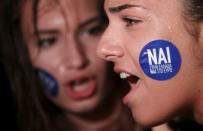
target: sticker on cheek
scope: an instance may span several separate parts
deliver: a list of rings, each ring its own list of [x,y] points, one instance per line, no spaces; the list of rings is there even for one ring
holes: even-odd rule
[[[36,69],[37,74],[45,86],[44,86],[46,91],[52,96],[54,97],[58,95],[58,90],[59,90],[57,81],[51,74],[44,70],[40,69]]]
[[[181,58],[180,54],[178,50],[174,45],[174,44],[168,41],[164,40],[156,40],[150,42],[145,46],[144,47],[141,52],[139,58],[140,65],[145,74],[149,77],[155,80],[167,80],[175,76],[178,72],[180,68],[181,64]]]

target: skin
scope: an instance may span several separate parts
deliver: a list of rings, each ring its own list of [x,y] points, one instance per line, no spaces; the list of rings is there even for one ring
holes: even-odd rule
[[[200,35],[193,35],[203,32],[203,23],[191,23],[185,20],[183,16],[183,3],[179,0],[110,0],[105,0],[105,10],[108,16],[110,22],[100,41],[97,52],[100,57],[106,60],[114,62],[114,69],[117,73],[126,72],[140,79],[134,83],[130,82],[131,90],[123,99],[124,103],[130,107],[134,118],[138,123],[144,126],[154,126],[167,121],[177,115],[186,115],[195,118],[198,122],[203,123],[203,104],[202,100],[203,82],[202,83],[203,76],[202,56],[203,37]],[[139,55],[143,47],[149,42],[157,39],[161,39],[171,41],[177,48],[181,54],[182,64],[180,69],[176,76],[168,80],[162,81],[154,80],[145,75],[140,66],[139,61]],[[133,5],[129,7],[121,9],[122,10],[113,8],[126,4]]]
[[[33,32],[33,27],[31,22],[24,26],[23,26],[25,38],[29,49],[31,60],[34,66],[45,70],[55,77],[59,85],[60,90],[59,94],[56,98],[52,98],[54,102],[62,106],[63,107],[75,112],[84,112],[88,110],[97,106],[97,105],[104,95],[104,91],[103,84],[105,74],[106,64],[104,61],[96,57],[95,56],[95,52],[96,46],[101,34],[101,31],[94,34],[94,31],[91,35],[91,29],[97,29],[99,26],[103,26],[99,23],[98,14],[95,6],[79,0],[75,1],[71,1],[61,0],[61,7],[64,11],[64,17],[59,6],[54,6],[53,3],[49,3],[45,0],[40,3],[39,8],[45,6],[46,6],[43,11],[43,7],[39,12],[39,17],[38,24],[40,40],[37,39]],[[94,81],[98,82],[97,93],[92,97],[85,99],[80,100],[76,100],[72,99],[67,96],[66,85],[70,80],[79,78],[81,77],[95,77]],[[25,14],[24,21],[32,21],[32,19]],[[91,19],[95,19],[83,27],[79,27],[86,22]],[[90,1],[97,5],[98,1]],[[39,44],[37,43],[42,42]]]
[[[111,82],[108,86],[105,82],[107,65],[105,61],[97,57],[96,52],[96,47],[101,35],[104,26],[100,21],[97,6],[98,1],[92,0],[85,1],[77,0],[60,0],[58,4],[52,1],[42,0],[39,5],[39,10],[38,27],[40,40],[38,39],[34,33],[32,18],[32,4],[29,0],[24,6],[24,14],[22,20],[24,22],[22,25],[24,36],[26,42],[29,50],[30,56],[33,66],[45,70],[55,77],[59,85],[59,93],[56,97],[48,96],[52,101],[67,112],[67,117],[74,122],[77,128],[87,130],[99,128],[107,125],[111,125],[118,117],[117,113],[120,113],[121,102],[118,101],[113,104],[110,100],[113,98],[109,98],[109,102],[112,106],[108,106],[103,112],[109,112],[112,107],[115,104],[115,111],[108,117],[102,113],[98,114],[91,113],[101,108],[102,111],[105,107],[100,107],[104,102],[110,91],[113,86]],[[76,90],[82,91],[88,88],[93,85],[94,89],[93,93],[84,97],[71,97],[67,92],[67,88],[77,88]],[[81,84],[79,81],[85,78],[89,79]],[[94,121],[87,120],[91,118],[96,120]],[[100,119],[99,124],[96,119],[94,118]],[[85,115],[89,114],[87,119],[86,119]],[[76,84],[68,84],[71,82]],[[102,118],[99,117],[103,114]],[[82,118],[83,114],[85,118]],[[86,128],[89,126],[90,129]]]
[[[117,118],[119,121],[121,112],[123,108],[121,103],[118,99],[112,103],[114,96],[109,97],[110,91],[115,85],[106,82],[107,68],[107,63],[103,60],[97,57],[96,52],[96,47],[101,35],[102,31],[104,25],[100,21],[97,6],[98,0],[90,0],[86,1],[80,0],[61,0],[57,3],[47,0],[41,0],[39,6],[38,28],[40,40],[35,36],[32,18],[32,3],[28,1],[24,4],[24,8],[22,20],[24,23],[22,24],[23,34],[29,50],[30,56],[33,66],[45,70],[55,77],[59,85],[59,93],[57,97],[48,96],[54,103],[66,111],[67,117],[74,122],[78,130],[97,130],[102,129],[106,130],[108,129],[113,131],[119,127],[116,122]],[[92,94],[84,97],[75,98],[70,96],[67,92],[67,88],[74,88],[73,86],[77,87],[78,90],[84,90],[91,86],[89,80],[81,84],[77,85],[77,81],[84,78],[91,79],[91,83],[93,83],[95,90]],[[108,103],[104,101],[108,95]],[[71,85],[66,84],[71,82],[76,83]],[[95,113],[95,111],[103,111],[100,113]],[[102,105],[107,103],[107,105]]]

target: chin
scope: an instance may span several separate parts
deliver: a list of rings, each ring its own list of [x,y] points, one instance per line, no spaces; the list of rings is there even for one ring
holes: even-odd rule
[[[94,110],[98,107],[99,103],[99,101],[95,99],[90,99],[92,100],[88,100],[77,102],[67,104],[66,109],[67,110],[70,112],[76,113],[77,114],[81,114],[90,112]]]
[[[162,117],[161,115],[155,115],[155,113],[149,114],[149,112],[147,113],[137,113],[137,112],[135,113],[134,111],[133,116],[133,117],[138,124],[144,127],[150,127],[150,128],[155,126],[160,125],[164,123],[168,120],[166,117]]]

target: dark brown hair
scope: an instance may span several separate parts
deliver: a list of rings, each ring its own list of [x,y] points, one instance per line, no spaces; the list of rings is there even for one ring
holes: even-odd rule
[[[21,13],[19,9],[25,0],[1,0],[2,11],[1,14],[2,19],[1,20],[1,48],[0,46],[1,52],[0,57],[3,64],[8,77],[9,77],[11,87],[15,98],[15,102],[17,114],[17,121],[18,127],[20,131],[54,131],[55,127],[60,126],[54,123],[53,118],[58,117],[60,110],[53,104],[48,99],[45,95],[41,84],[37,77],[33,67],[32,66],[27,48],[25,43],[23,39],[21,27]],[[38,1],[32,0],[36,6]],[[60,128],[56,128],[57,129],[61,130]],[[57,114],[57,116],[53,115]],[[60,121],[56,122],[59,123]]]

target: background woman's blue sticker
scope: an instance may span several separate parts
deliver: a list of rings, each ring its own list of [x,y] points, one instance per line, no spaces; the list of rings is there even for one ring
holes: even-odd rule
[[[37,74],[41,80],[42,82],[45,86],[44,86],[46,91],[52,96],[54,97],[58,95],[59,91],[57,80],[49,73],[47,71],[40,69],[36,69],[37,73]]]
[[[165,40],[157,40],[149,42],[146,46],[145,45],[141,52],[139,58],[140,65],[145,74],[151,78],[157,80],[167,80],[175,76],[178,72],[180,68],[181,64],[181,58],[180,54],[178,50],[173,43],[170,42]]]

